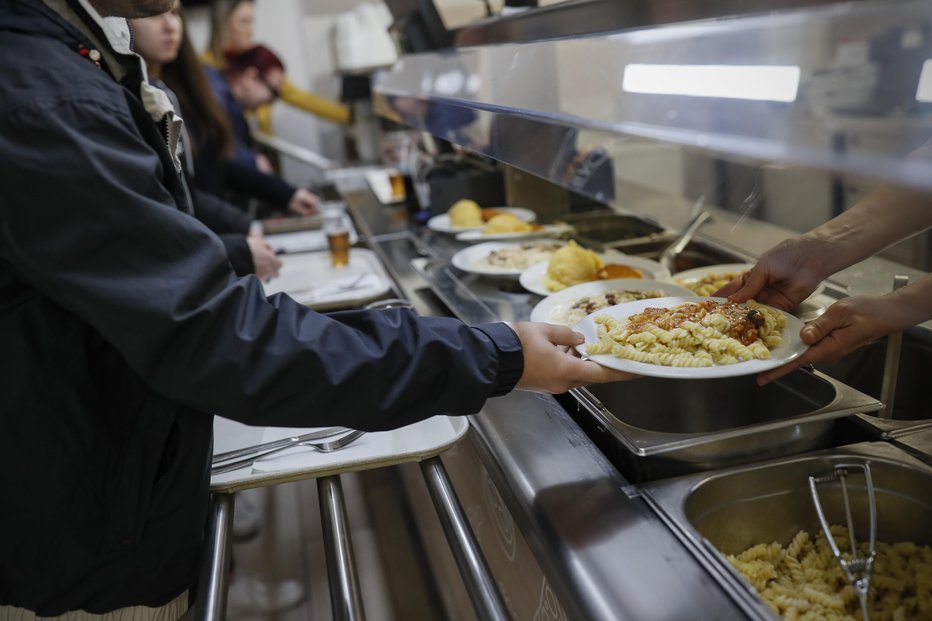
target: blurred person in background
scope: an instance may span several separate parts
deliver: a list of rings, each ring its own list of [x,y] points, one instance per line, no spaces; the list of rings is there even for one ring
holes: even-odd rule
[[[209,45],[201,57],[202,61],[216,69],[222,70],[226,63],[225,56],[227,52],[242,52],[256,45],[254,37],[254,28],[256,16],[256,6],[254,0],[214,0],[211,5],[211,28]],[[323,119],[343,125],[350,125],[351,117],[349,108],[338,102],[307,92],[286,78],[280,84],[279,92],[281,100],[287,104]],[[268,104],[258,106],[255,111],[260,130],[272,134],[271,108]]]
[[[218,101],[184,27],[184,16],[179,6],[177,15],[181,20],[181,30],[161,33],[162,40],[154,43],[151,49],[136,49],[145,58],[150,71],[174,93],[178,100],[190,139],[188,151],[195,184],[198,189],[223,198],[229,198],[238,203],[251,199],[257,199],[271,208],[281,212],[303,216],[315,214],[319,203],[319,198],[308,190],[294,186],[276,174],[259,170],[253,157],[245,154],[240,161],[234,158],[234,139],[226,109]],[[241,141],[251,141],[248,125],[241,130],[247,132]],[[172,24],[166,22],[162,28],[173,28]],[[267,97],[263,90],[261,97]],[[241,116],[241,109],[235,111]]]
[[[170,97],[184,98],[184,105],[174,102],[181,111],[186,122],[183,144],[184,155],[182,159],[189,181],[196,179],[195,153],[200,150],[205,168],[219,168],[220,157],[232,150],[232,138],[223,112],[213,97],[205,76],[187,40],[180,4],[171,11],[158,16],[131,21],[135,50],[145,60],[150,81],[164,90],[163,73],[170,73],[171,77],[165,76],[166,81],[171,81],[179,90],[166,90]],[[197,188],[192,195],[195,216],[209,226],[222,240],[235,272],[240,276],[253,273],[265,281],[277,275],[282,263],[262,234],[261,227],[253,226],[251,220],[243,211],[224,201],[218,195]],[[186,57],[194,61],[188,70],[180,70],[175,63],[182,48]],[[162,72],[167,65],[171,66],[170,72]],[[216,160],[208,165],[207,157]],[[201,136],[200,140],[191,139],[194,135]]]
[[[478,412],[486,400],[519,388],[551,392],[632,377],[579,358],[571,349],[583,339],[567,327],[526,322],[468,325],[453,318],[416,316],[409,308],[318,314],[285,295],[266,296],[257,277],[235,277],[219,238],[190,214],[190,200],[177,151],[180,123],[166,94],[146,82],[144,66],[132,49],[126,21],[170,11],[175,0],[0,0],[0,187],[0,342],[11,361],[0,375],[0,454],[18,467],[0,470],[0,489],[14,501],[0,504],[0,618],[30,621],[69,613],[68,620],[174,621],[187,613],[197,581],[208,515],[213,415],[259,426],[343,426],[372,431],[399,428],[442,412],[458,416]]]

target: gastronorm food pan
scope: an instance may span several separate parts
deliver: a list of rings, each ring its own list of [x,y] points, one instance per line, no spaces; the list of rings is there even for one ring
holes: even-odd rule
[[[672,235],[660,226],[636,216],[617,213],[591,212],[590,213],[574,214],[556,217],[555,221],[570,224],[574,229],[574,236],[581,245],[588,246],[613,246],[620,242],[631,241],[651,241],[657,239],[671,240]]]
[[[932,344],[929,340],[929,330],[917,329],[903,334],[896,388],[891,419],[880,418],[877,412],[863,414],[858,417],[862,424],[873,431],[875,436],[882,438],[891,438],[915,428],[932,426],[932,383],[928,372],[932,367]],[[883,378],[886,350],[886,340],[879,340],[861,348],[835,363],[817,365],[821,371],[867,394],[880,398]]]
[[[926,463],[932,465],[932,424],[928,427],[911,429],[898,436],[893,440],[893,444],[905,450]]]
[[[826,447],[833,428],[833,420],[859,412],[875,410],[879,404],[875,399],[818,372],[799,370],[763,387],[758,387],[753,375],[707,380],[644,378],[633,381],[593,385],[573,391],[579,406],[592,415],[633,457],[632,466],[638,476],[624,472],[635,479],[676,474],[690,470],[714,468],[751,459],[757,460]],[[687,469],[672,467],[677,465],[690,465]]]
[[[888,443],[869,442],[756,464],[656,481],[639,486],[641,493],[720,583],[753,618],[774,619],[774,615],[756,592],[729,564],[724,555],[738,553],[760,543],[777,542],[785,546],[800,529],[817,534],[820,528],[808,486],[808,476],[831,471],[835,464],[867,463],[871,467],[877,514],[876,540],[886,542],[911,541],[918,544],[932,545],[932,467]],[[852,480],[847,484],[857,541],[868,541],[867,496],[863,482]],[[845,525],[846,521],[840,487],[837,483],[823,488],[819,497],[829,523]]]

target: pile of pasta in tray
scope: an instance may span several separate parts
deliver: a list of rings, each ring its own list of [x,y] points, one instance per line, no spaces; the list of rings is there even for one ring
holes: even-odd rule
[[[744,272],[738,271],[718,273],[710,273],[699,279],[693,280],[673,279],[679,284],[689,289],[698,295],[705,296],[709,296],[713,295],[720,289],[733,280],[742,276]]]
[[[806,531],[800,531],[785,548],[778,543],[758,544],[736,555],[727,555],[728,560],[754,587],[771,608],[785,620],[830,620],[861,621],[861,612],[857,592],[847,581],[829,546],[824,534],[820,531],[814,541]],[[871,621],[902,621],[918,619],[932,619],[932,546],[903,542],[888,544],[877,542],[871,583],[869,606]],[[838,545],[843,547],[848,538],[847,528],[833,524],[830,529]],[[866,542],[862,551],[867,554]]]
[[[732,364],[744,361],[770,358],[770,351],[782,343],[781,332],[786,325],[786,319],[780,312],[750,300],[744,305],[713,300],[704,300],[696,303],[688,303],[670,308],[648,308],[621,321],[606,315],[598,315],[593,318],[598,327],[598,342],[586,346],[588,355],[608,354],[638,362],[677,367],[701,367]]]

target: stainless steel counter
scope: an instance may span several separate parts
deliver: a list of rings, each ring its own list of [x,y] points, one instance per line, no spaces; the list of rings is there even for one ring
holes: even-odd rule
[[[470,444],[475,447],[487,476],[494,485],[568,619],[679,619],[690,618],[747,619],[746,613],[679,537],[683,534],[640,496],[639,487],[627,480],[596,443],[598,433],[590,437],[553,396],[517,391],[488,402],[481,413],[471,418]],[[468,323],[503,320],[524,321],[539,298],[514,284],[464,274],[449,267],[447,259],[464,245],[448,236],[408,226],[405,206],[381,206],[366,189],[345,193],[362,235],[385,263],[401,294],[413,301],[420,314],[454,314]],[[836,283],[834,296],[881,287],[881,279],[864,282],[863,273],[886,273],[897,266],[881,260],[869,260],[854,281]],[[751,223],[753,247],[742,249],[747,253],[757,252],[788,236],[786,231],[772,225]],[[729,227],[728,214],[718,214],[716,225],[707,227],[700,238],[721,247],[721,233]],[[521,578],[511,575],[496,575],[501,586]],[[916,329],[928,334],[926,325]]]
[[[552,396],[518,391],[489,401],[481,413],[471,418],[471,439],[515,522],[541,566],[568,619],[616,620],[631,619],[679,620],[689,618],[744,619],[741,611],[613,466]],[[411,234],[403,223],[404,207],[381,207],[366,191],[346,195],[360,230],[383,259],[402,291],[422,313],[447,313],[439,300],[426,292],[426,284],[411,266],[412,259],[447,256],[459,247],[449,237],[434,236],[430,231]],[[498,320],[479,304],[469,322]],[[509,576],[496,576],[499,581],[509,581]]]

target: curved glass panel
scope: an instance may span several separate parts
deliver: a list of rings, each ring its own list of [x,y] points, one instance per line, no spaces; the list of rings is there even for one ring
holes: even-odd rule
[[[614,197],[613,183],[600,181],[598,171],[606,160],[618,165],[617,151],[637,151],[638,145],[662,143],[748,161],[798,165],[932,189],[932,161],[914,152],[932,136],[932,8],[928,1],[865,2],[758,16],[703,21],[588,37],[462,49],[447,53],[406,56],[376,80],[377,106],[399,120],[522,169],[605,200]]]

